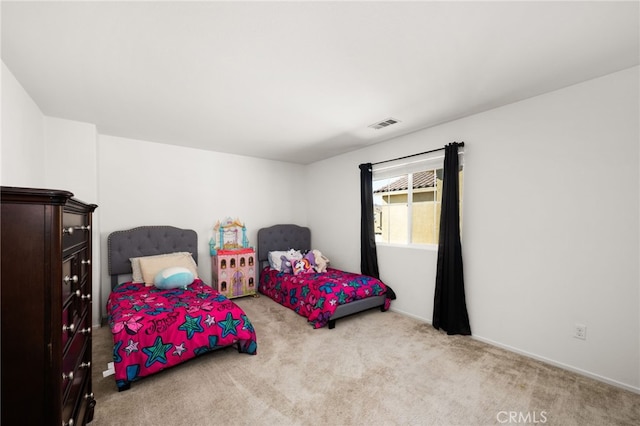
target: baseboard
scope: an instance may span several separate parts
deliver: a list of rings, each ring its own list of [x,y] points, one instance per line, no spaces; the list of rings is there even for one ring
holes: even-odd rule
[[[562,369],[567,370],[598,381],[603,382],[622,389],[638,394],[640,394],[640,388],[632,386],[582,369],[566,364],[510,346],[476,335],[472,335],[471,337],[476,340],[528,357]]]
[[[470,337],[481,342],[510,351],[529,358],[534,359],[559,368],[570,371],[619,388],[638,394],[640,394],[640,388],[631,386],[627,384],[596,374],[592,373],[588,371],[541,356],[525,351],[519,349],[508,345],[502,344],[493,340],[472,334]],[[424,318],[399,310],[392,308],[389,310],[399,314],[413,318],[417,320],[428,324],[432,324],[432,322]]]
[[[417,316],[401,310],[395,309],[392,304],[390,309],[388,310],[406,316],[431,325],[432,323],[431,321],[422,317]]]

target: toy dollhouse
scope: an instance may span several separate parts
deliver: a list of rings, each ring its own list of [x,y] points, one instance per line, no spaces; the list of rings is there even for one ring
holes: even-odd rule
[[[223,222],[218,221],[213,229],[214,233],[210,241],[212,276],[212,286],[219,292],[229,298],[251,295],[256,295],[256,257],[255,250],[249,246],[245,225],[237,219],[226,218]]]

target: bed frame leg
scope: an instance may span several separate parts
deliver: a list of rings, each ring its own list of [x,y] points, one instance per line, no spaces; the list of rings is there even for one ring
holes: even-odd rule
[[[331,320],[331,318],[328,323],[328,327],[329,329],[333,329],[335,328],[335,324],[336,320],[335,319]]]

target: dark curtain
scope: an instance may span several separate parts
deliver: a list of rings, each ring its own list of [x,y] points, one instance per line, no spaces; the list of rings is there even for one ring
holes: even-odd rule
[[[377,252],[375,240],[373,203],[372,172],[372,163],[368,163],[359,165],[360,171],[361,193],[361,274],[380,279],[377,258]],[[396,299],[395,292],[386,284],[387,288],[387,297],[391,299]]]
[[[443,329],[450,335],[458,334],[463,335],[470,335],[471,333],[465,298],[462,256],[459,219],[459,175],[458,148],[459,144],[455,142],[445,146],[445,153],[443,177],[443,192],[442,197],[436,281],[434,298],[433,325],[436,329]]]

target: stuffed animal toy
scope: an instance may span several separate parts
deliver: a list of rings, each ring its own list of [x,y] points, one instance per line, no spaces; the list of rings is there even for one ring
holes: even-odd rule
[[[299,250],[289,249],[287,252],[287,257],[291,259],[302,259],[303,256]]]
[[[315,257],[312,251],[308,251],[304,254],[303,259],[304,260],[308,261],[309,267],[308,269],[313,269],[314,272],[315,270],[316,263],[315,261]]]
[[[323,255],[322,254],[319,250],[315,249],[312,252],[314,257],[315,263],[315,268],[317,272],[326,272],[328,264],[330,262],[328,258]]]
[[[293,273],[294,275],[298,275],[304,273],[314,272],[314,270],[309,260],[306,256],[302,259],[298,259],[292,260],[293,266]]]
[[[285,255],[281,255],[281,267],[280,271],[284,273],[292,274],[293,272],[293,266],[291,260],[288,259]]]
[[[281,266],[280,271],[286,273],[293,273],[293,267],[292,260],[302,259],[302,254],[296,250],[291,249],[287,251],[286,255],[281,255]]]

